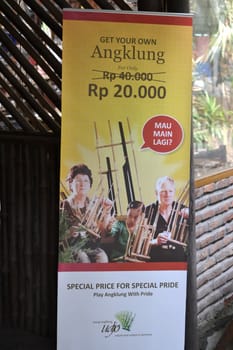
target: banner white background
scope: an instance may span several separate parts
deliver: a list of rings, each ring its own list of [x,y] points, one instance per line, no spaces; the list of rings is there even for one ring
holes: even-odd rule
[[[102,271],[100,272],[59,272],[58,319],[58,350],[93,349],[109,349],[114,350],[122,348],[138,350],[151,348],[156,349],[168,349],[179,350],[184,348],[185,309],[186,297],[186,271]],[[123,311],[134,317],[129,331],[125,330],[115,316]]]

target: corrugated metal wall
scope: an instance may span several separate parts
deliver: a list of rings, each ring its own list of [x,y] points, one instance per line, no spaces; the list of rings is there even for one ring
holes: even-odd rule
[[[0,240],[0,323],[2,327],[19,328],[46,336],[55,334],[56,324],[56,291],[58,212],[59,147],[57,141],[43,139],[26,141],[22,139],[18,141],[0,141],[0,199],[1,203],[0,220],[0,227],[1,231]]]

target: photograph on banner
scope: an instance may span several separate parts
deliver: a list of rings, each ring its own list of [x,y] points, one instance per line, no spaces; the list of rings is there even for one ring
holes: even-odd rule
[[[174,16],[166,25],[166,18],[158,23],[137,23],[137,15],[132,23],[111,21],[111,14],[108,21],[98,22],[98,31],[96,31],[96,20],[70,20],[75,14],[67,11],[67,18],[64,22],[63,89],[60,188],[59,255],[59,263],[168,262],[183,262],[187,260],[187,250],[189,227],[190,136],[191,62],[192,53],[190,44],[191,26],[177,24]]]

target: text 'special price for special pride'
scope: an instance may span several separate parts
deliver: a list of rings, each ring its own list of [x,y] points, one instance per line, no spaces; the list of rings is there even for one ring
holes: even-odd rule
[[[102,80],[101,83],[88,83],[88,96],[96,98],[102,100],[108,97],[119,98],[138,98],[142,99],[146,98],[153,99],[157,98],[160,99],[164,99],[167,93],[166,88],[163,84],[166,82],[159,77],[166,72],[149,73],[143,72],[122,72],[118,73],[98,70],[92,70],[98,74],[93,80]],[[109,87],[104,84],[104,80],[114,84]],[[134,81],[140,83],[138,84],[130,83]],[[145,85],[147,81],[149,84]]]

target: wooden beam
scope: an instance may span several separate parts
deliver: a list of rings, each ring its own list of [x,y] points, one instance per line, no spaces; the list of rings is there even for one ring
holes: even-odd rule
[[[14,58],[10,57],[4,49],[0,46],[0,55],[10,67],[14,73],[18,76],[19,80],[21,80],[24,85],[35,99],[36,100],[38,100],[40,104],[44,107],[44,109],[48,111],[48,113],[52,115],[55,120],[58,124],[59,126],[61,123],[61,117],[57,112],[52,104],[48,102],[46,97],[41,90],[38,89],[36,85],[31,82],[31,81],[25,73],[23,69],[17,65],[15,63]]]
[[[0,127],[0,130],[5,130],[6,127],[7,132],[8,130],[13,131],[14,131],[14,128],[11,122],[10,122],[8,117],[0,110],[0,121],[5,125],[5,128],[4,128]],[[1,126],[1,122],[0,124]],[[0,137],[1,139],[1,135]]]
[[[62,57],[62,51],[60,47],[46,34],[34,20],[32,20],[30,16],[19,6],[17,2],[13,1],[9,2],[6,3],[14,10],[16,14],[20,16],[36,34],[40,40],[46,44],[61,60]],[[0,2],[0,7],[1,9],[2,2]]]
[[[114,10],[114,7],[109,3],[105,0],[95,0],[95,3],[99,6],[100,6],[101,9]]]
[[[41,131],[39,132],[44,133],[48,132],[48,127],[45,127],[44,123],[39,122],[32,110],[32,109],[28,108],[27,104],[26,104],[24,99],[17,93],[15,91],[12,85],[7,82],[5,78],[4,80],[1,74],[0,77],[0,84],[3,88],[8,93],[10,100],[14,101],[17,109],[22,111],[23,118],[25,119],[31,124],[35,131]],[[2,69],[2,65],[0,61],[0,69],[5,76],[4,72]],[[19,90],[22,91],[22,88]]]
[[[62,26],[50,16],[50,14],[44,10],[42,6],[34,0],[24,0],[25,3],[37,14],[41,21],[42,21],[47,24],[54,33],[61,39],[62,39]]]
[[[0,17],[1,23],[14,38],[17,42],[19,44],[27,51],[28,55],[32,57],[36,62],[36,64],[40,66],[59,89],[61,89],[61,81],[59,77],[61,77],[61,64],[42,42],[41,43],[38,37],[22,22],[18,16],[12,16],[11,20],[15,25],[18,30],[16,30],[7,18],[0,13]],[[3,11],[6,10],[4,14],[9,15],[8,11],[4,6]],[[30,43],[37,43],[34,46]],[[20,35],[24,32],[24,36]],[[49,67],[53,67],[53,71],[51,68]],[[26,41],[25,37],[28,39]],[[60,75],[58,77],[57,73]]]
[[[21,85],[19,80],[15,78],[15,77],[0,60],[0,70],[12,85],[22,97],[34,110],[39,116],[54,132],[58,132],[60,130],[60,126],[55,122],[36,100],[25,88]],[[38,127],[38,123],[36,123],[37,125]]]
[[[123,0],[114,0],[114,4],[115,2],[116,4],[121,10],[132,11],[132,8]]]
[[[61,9],[60,11],[56,5],[55,7],[55,2],[50,0],[40,0],[40,3],[44,5],[47,8],[48,12],[52,14],[58,23],[62,23],[62,14]]]
[[[61,107],[61,99],[58,95],[41,76],[37,71],[28,61],[21,52],[12,41],[4,31],[0,27],[0,40],[5,47],[9,50],[14,57],[17,57],[18,62],[38,85],[55,105],[59,110]]]
[[[1,90],[0,91],[0,102],[5,108],[9,113],[11,115],[12,115],[18,125],[18,127],[15,127],[15,130],[18,130],[18,128],[24,131],[34,132],[33,128],[23,116],[17,109],[9,100]]]

